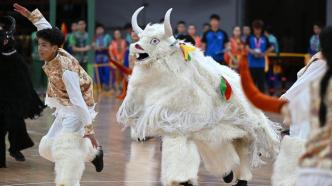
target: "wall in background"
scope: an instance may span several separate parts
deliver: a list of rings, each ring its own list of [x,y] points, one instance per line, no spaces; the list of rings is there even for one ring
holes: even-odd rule
[[[195,24],[198,31],[201,30],[204,23],[209,21],[209,16],[214,13],[218,14],[221,18],[221,28],[230,34],[233,26],[237,24],[242,20],[239,16],[243,15],[239,13],[241,8],[243,7],[241,3],[244,0],[169,0],[165,1],[147,0],[143,1],[121,0],[98,0],[96,3],[96,20],[108,27],[124,26],[125,22],[130,22],[131,16],[136,9],[144,4],[149,4],[139,16],[139,24],[145,24],[150,22],[154,23],[159,22],[164,16],[168,8],[173,8],[171,19],[171,22],[174,28],[178,20],[185,20],[187,24]]]
[[[326,23],[327,21],[326,25],[331,25],[332,27],[332,0],[327,0],[327,11],[326,9],[327,14],[327,18]]]

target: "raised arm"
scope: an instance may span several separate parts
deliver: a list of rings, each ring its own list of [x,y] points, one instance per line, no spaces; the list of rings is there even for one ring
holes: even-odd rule
[[[31,21],[37,28],[38,32],[40,30],[52,28],[52,27],[50,24],[44,17],[38,9],[36,9],[32,12],[31,12],[26,8],[25,7],[20,5],[16,3],[12,6],[14,6],[14,10]]]

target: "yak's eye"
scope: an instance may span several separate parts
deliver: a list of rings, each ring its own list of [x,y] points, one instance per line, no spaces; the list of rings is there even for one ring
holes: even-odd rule
[[[161,41],[159,39],[155,38],[153,38],[150,42],[150,44],[155,45],[156,45]]]

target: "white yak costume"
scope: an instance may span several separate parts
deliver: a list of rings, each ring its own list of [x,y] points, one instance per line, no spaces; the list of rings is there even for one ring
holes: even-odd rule
[[[211,57],[205,57],[201,51],[186,43],[178,42],[173,36],[170,21],[171,9],[166,12],[164,24],[150,24],[143,30],[137,25],[137,15],[144,7],[140,7],[133,15],[132,20],[133,29],[139,36],[140,40],[132,45],[131,52],[137,56],[137,62],[129,81],[127,94],[117,114],[117,120],[124,125],[132,127],[139,137],[159,135],[164,136],[164,143],[170,145],[164,150],[167,154],[162,153],[162,181],[164,185],[169,185],[187,180],[171,177],[175,174],[180,174],[188,166],[199,167],[199,158],[197,154],[196,147],[207,169],[213,174],[221,177],[233,171],[237,180],[250,180],[252,176],[250,169],[263,163],[259,155],[274,157],[277,153],[279,145],[279,136],[272,125],[277,126],[267,119],[263,113],[249,104],[242,90],[239,75],[227,67],[218,64]],[[232,90],[232,96],[227,100],[220,90],[221,80],[225,80]],[[178,158],[185,152],[185,159],[194,159],[193,165],[188,165],[187,161],[180,162]],[[174,164],[173,169],[163,167],[169,165],[165,161]],[[195,177],[189,181],[197,182],[197,171]],[[172,154],[169,148],[174,149]],[[172,140],[178,141],[172,144]]]

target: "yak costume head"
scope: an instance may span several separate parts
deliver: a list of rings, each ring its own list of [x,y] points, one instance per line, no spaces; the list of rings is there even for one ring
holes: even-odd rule
[[[14,35],[16,22],[14,18],[10,16],[0,17],[0,52],[9,52],[14,49],[15,42],[14,41]]]
[[[162,57],[170,54],[176,49],[171,47],[176,44],[177,40],[174,38],[170,20],[170,16],[172,9],[168,10],[165,16],[163,24],[148,24],[144,30],[138,25],[137,21],[137,17],[144,7],[141,7],[135,11],[132,17],[132,26],[133,30],[137,33],[140,39],[139,41],[131,45],[130,49],[133,55],[136,55],[137,63],[140,64],[145,64],[152,63]]]

